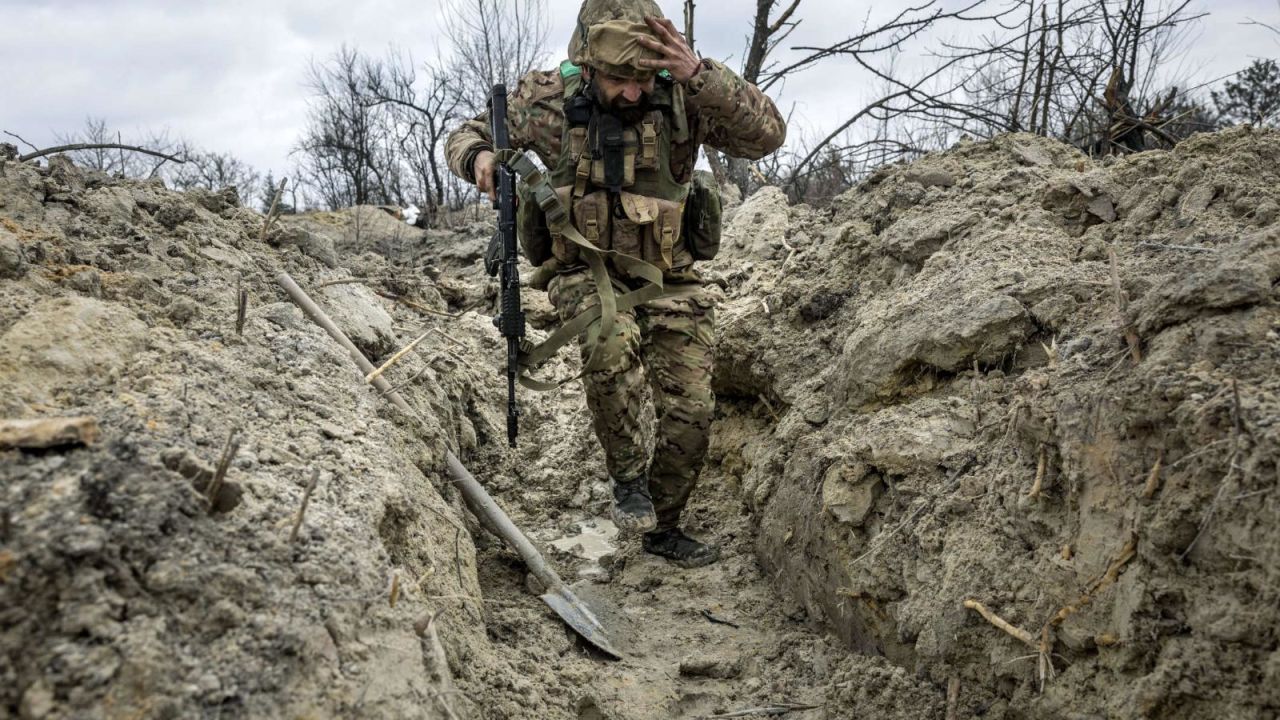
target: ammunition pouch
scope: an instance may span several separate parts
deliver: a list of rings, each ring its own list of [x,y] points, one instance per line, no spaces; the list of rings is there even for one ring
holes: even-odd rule
[[[546,216],[536,200],[533,190],[523,182],[518,182],[517,187],[517,233],[524,256],[535,268],[552,258],[552,235],[547,223]]]
[[[685,244],[695,260],[710,260],[717,256],[720,247],[722,226],[722,207],[719,186],[714,176],[707,171],[697,170],[693,175],[689,196],[684,209],[683,222]]]

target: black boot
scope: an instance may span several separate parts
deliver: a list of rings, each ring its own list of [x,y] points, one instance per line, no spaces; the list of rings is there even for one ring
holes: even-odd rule
[[[719,558],[719,550],[715,545],[703,543],[686,535],[678,528],[669,529],[646,533],[643,539],[643,547],[646,552],[664,557],[682,568],[696,568],[716,562]]]
[[[613,510],[613,520],[623,535],[632,535],[653,530],[658,523],[648,487],[648,479],[645,474],[628,481],[614,481],[613,488],[615,503]]]

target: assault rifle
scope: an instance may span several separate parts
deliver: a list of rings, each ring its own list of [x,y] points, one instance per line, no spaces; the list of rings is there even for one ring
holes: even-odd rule
[[[496,200],[493,208],[498,211],[498,225],[485,257],[485,269],[491,277],[500,277],[500,310],[493,322],[507,342],[507,381],[508,387],[507,432],[509,445],[515,448],[519,413],[515,392],[519,368],[519,353],[525,334],[525,316],[521,306],[516,221],[515,175],[505,161],[498,162],[496,170]],[[501,151],[510,149],[507,121],[507,92],[504,84],[493,86],[490,104],[490,119],[494,150],[502,157]]]

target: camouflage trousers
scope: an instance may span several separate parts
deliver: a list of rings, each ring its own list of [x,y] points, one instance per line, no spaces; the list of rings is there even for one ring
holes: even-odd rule
[[[705,289],[690,298],[660,299],[619,314],[613,332],[601,349],[601,368],[583,377],[594,430],[605,452],[608,472],[615,480],[628,480],[647,473],[660,530],[675,527],[704,463],[715,400],[711,387],[715,297]],[[549,297],[563,323],[599,302],[591,275],[585,271],[556,276],[549,285]],[[656,421],[652,463],[645,443],[643,410],[645,386],[651,387]],[[578,339],[584,364],[590,353],[585,334]]]

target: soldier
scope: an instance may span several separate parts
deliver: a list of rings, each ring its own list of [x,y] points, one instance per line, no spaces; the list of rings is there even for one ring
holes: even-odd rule
[[[715,400],[711,388],[715,298],[692,265],[718,250],[719,194],[695,166],[701,144],[735,156],[758,159],[776,150],[785,139],[785,122],[770,99],[716,60],[699,58],[653,0],[584,0],[569,47],[569,58],[557,70],[527,73],[509,99],[508,124],[512,147],[537,152],[575,232],[549,230],[529,197],[522,198],[520,227],[523,250],[550,280],[546,289],[563,323],[602,303],[603,294],[638,290],[648,278],[661,278],[661,295],[617,313],[606,337],[599,332],[601,323],[579,337],[587,401],[613,484],[615,522],[623,533],[644,533],[643,548],[683,567],[698,567],[718,560],[718,548],[683,534],[678,522],[704,461]],[[452,132],[445,149],[451,171],[492,196],[496,163],[487,112]],[[644,443],[641,414],[645,384],[651,385],[657,422],[652,461]],[[595,282],[600,276],[586,259],[606,268],[609,282]],[[714,220],[714,232],[708,237],[707,218]]]

